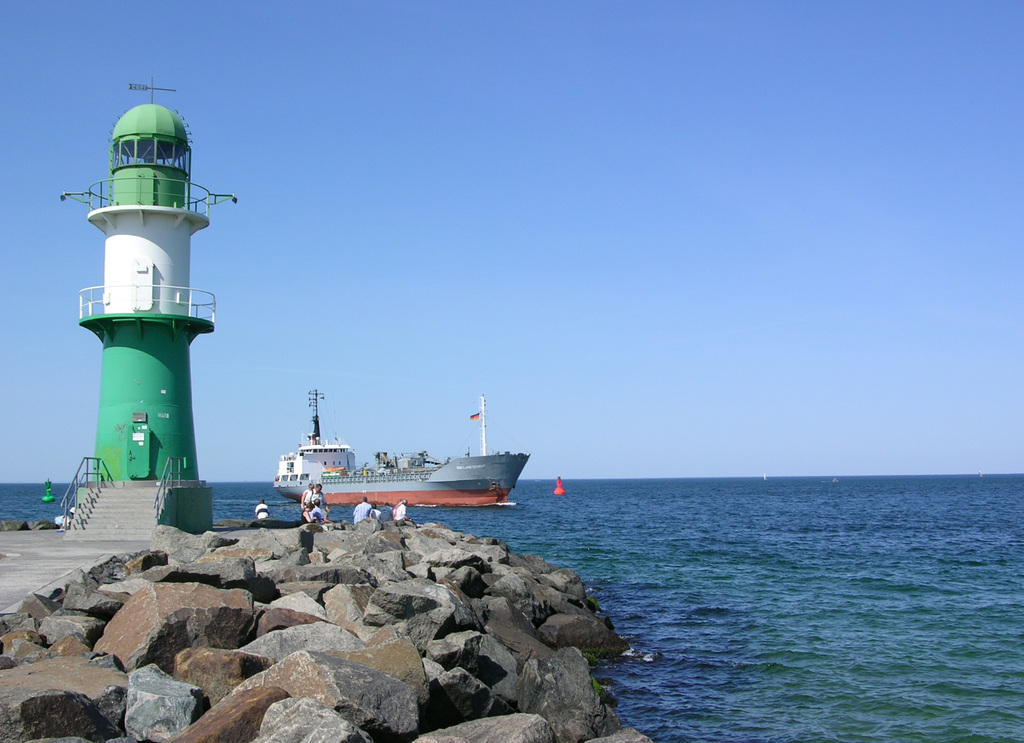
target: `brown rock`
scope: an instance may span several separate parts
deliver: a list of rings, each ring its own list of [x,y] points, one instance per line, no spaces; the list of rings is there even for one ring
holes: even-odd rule
[[[33,663],[44,658],[49,657],[49,653],[46,648],[26,640],[18,639],[11,640],[11,648],[6,654],[20,663]]]
[[[103,635],[94,647],[95,651],[115,654],[130,671],[154,662],[167,673],[173,672],[175,655],[184,648],[204,646],[233,649],[249,641],[254,629],[253,595],[241,589],[222,590],[196,583],[155,583],[137,591],[107,625]]]
[[[51,646],[50,651],[60,656],[79,656],[90,652],[91,648],[87,646],[73,636],[67,636],[58,641]]]
[[[421,658],[415,646],[407,640],[395,640],[385,644],[358,650],[327,651],[331,654],[360,663],[384,672],[406,683],[416,692],[421,704],[425,704],[429,697],[428,683]]]
[[[41,646],[43,642],[42,638],[38,632],[30,630],[18,630],[9,632],[0,637],[0,641],[3,647],[3,652],[9,654],[13,649],[13,641],[16,640],[26,641]]]
[[[148,552],[131,559],[125,563],[125,569],[127,574],[140,573],[154,567],[168,565],[168,556],[166,552],[157,550],[157,551]]]
[[[74,656],[46,659],[0,672],[0,695],[12,690],[33,691],[52,689],[80,693],[89,698],[114,725],[119,726],[123,720],[125,698],[128,682],[127,675],[111,667],[92,663],[83,657]]]
[[[276,687],[265,686],[247,690],[223,700],[212,708],[196,722],[177,734],[167,739],[166,743],[248,743],[256,738],[266,710],[273,704],[289,697],[287,691]]]
[[[122,733],[99,709],[97,705],[84,694],[51,688],[42,690],[15,689],[3,690],[0,694],[0,739],[8,743],[21,743],[38,739],[57,738],[76,738],[94,741],[106,741],[118,736]]]
[[[212,706],[217,704],[244,680],[271,667],[275,661],[268,658],[236,650],[204,648],[188,648],[178,653],[175,660],[174,678],[201,688]]]
[[[321,618],[304,612],[291,609],[278,607],[271,607],[260,614],[257,626],[256,636],[261,637],[269,632],[303,624],[325,621]]]

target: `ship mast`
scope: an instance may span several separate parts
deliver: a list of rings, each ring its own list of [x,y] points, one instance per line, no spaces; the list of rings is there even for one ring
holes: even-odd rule
[[[481,421],[481,456],[487,456],[486,431],[486,419],[485,410],[486,404],[484,395],[481,395],[480,419]]]
[[[318,410],[318,401],[324,398],[324,394],[315,389],[308,393],[309,397],[309,406],[314,408],[313,423],[313,432],[309,435],[310,443],[315,445],[320,444],[320,430]]]

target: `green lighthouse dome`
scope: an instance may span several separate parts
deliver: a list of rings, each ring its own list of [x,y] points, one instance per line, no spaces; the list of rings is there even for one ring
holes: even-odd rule
[[[162,106],[154,104],[142,104],[125,112],[115,126],[110,154],[111,192],[111,204],[117,206],[133,204],[188,208],[191,155],[186,127],[178,114]]]
[[[115,126],[113,137],[115,141],[123,137],[151,137],[176,140],[187,145],[188,136],[185,126],[179,115],[163,106],[152,104],[144,104],[135,107],[124,113]]]

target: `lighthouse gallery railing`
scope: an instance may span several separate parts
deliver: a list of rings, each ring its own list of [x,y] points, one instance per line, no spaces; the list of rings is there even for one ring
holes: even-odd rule
[[[125,297],[135,297],[134,301],[129,300],[132,312],[153,312],[166,315],[181,315],[215,323],[216,307],[216,298],[212,293],[188,287],[148,285],[101,286],[89,287],[80,291],[80,319],[106,314],[113,298],[120,298],[118,304],[123,307]],[[121,311],[112,311],[113,314],[121,314]]]

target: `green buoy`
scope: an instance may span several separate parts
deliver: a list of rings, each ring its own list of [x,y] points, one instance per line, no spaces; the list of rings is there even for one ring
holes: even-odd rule
[[[42,502],[46,503],[53,502],[55,499],[51,492],[51,483],[48,479],[45,483],[45,494],[42,498]]]

